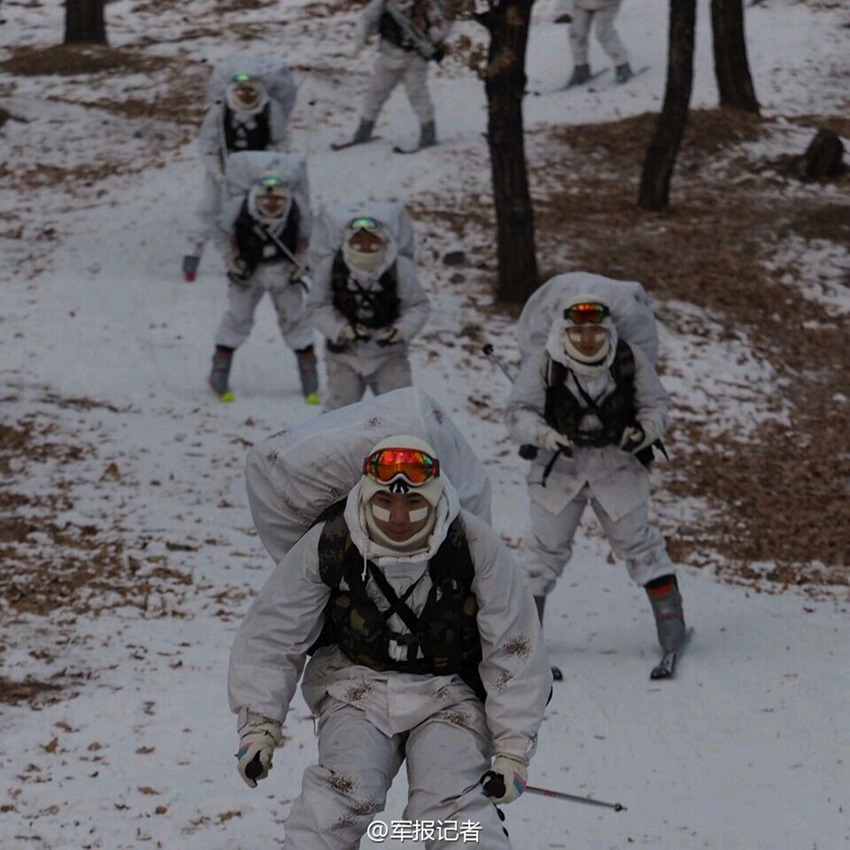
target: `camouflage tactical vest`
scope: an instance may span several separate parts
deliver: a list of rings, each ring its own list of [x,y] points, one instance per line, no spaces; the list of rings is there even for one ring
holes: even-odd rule
[[[321,636],[310,652],[321,646],[335,644],[353,662],[376,670],[438,675],[458,674],[484,700],[485,693],[478,670],[482,654],[477,622],[477,601],[472,589],[474,567],[461,520],[457,518],[450,526],[446,538],[429,562],[428,571],[432,584],[424,607],[417,617],[402,600],[388,598],[391,607],[383,613],[367,593],[362,556],[352,543],[344,517],[345,501],[340,501],[327,509],[318,519],[326,521],[318,543],[320,574],[323,582],[332,589],[324,612],[325,622]],[[393,611],[407,624],[410,633],[402,635],[393,632],[387,622]],[[393,659],[388,652],[391,637],[396,643],[407,647],[407,659]],[[379,580],[384,575],[369,561],[370,571],[379,588],[387,595]]]

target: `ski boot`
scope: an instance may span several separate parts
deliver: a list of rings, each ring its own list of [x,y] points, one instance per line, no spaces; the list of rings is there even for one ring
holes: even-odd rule
[[[184,256],[182,264],[182,270],[184,281],[189,282],[194,282],[195,280],[200,261],[200,254],[189,254]]]
[[[616,83],[621,84],[628,82],[634,75],[629,63],[626,62],[615,67],[615,77]]]
[[[681,593],[679,593],[676,575],[669,574],[649,582],[645,587],[655,618],[659,643],[664,652],[670,652],[678,650],[684,642],[686,635]]]
[[[437,144],[436,135],[435,122],[433,121],[422,124],[421,128],[419,144],[420,149],[434,146]]]
[[[212,359],[212,368],[208,379],[210,387],[219,397],[222,402],[232,402],[235,397],[229,387],[229,377],[234,349],[222,346],[217,346]]]
[[[361,119],[360,123],[351,140],[353,144],[359,144],[367,142],[371,138],[374,127],[374,122]]]
[[[581,64],[575,66],[572,74],[567,83],[567,87],[571,87],[581,85],[588,82],[591,78],[590,68],[589,64]]]
[[[296,351],[299,374],[303,395],[309,404],[319,404],[320,400],[317,393],[318,389],[318,374],[317,361],[313,346],[312,345]]]

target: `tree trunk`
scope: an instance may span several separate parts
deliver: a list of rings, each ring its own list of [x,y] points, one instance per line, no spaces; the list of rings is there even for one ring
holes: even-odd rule
[[[529,25],[533,0],[507,0],[476,17],[490,32],[487,68],[485,72],[485,89],[488,105],[488,140],[497,231],[497,297],[501,300],[514,303],[523,303],[539,284],[534,238],[534,224],[524,147],[522,102],[526,85],[525,64]]]
[[[696,0],[670,0],[670,15],[667,79],[664,102],[658,121],[654,137],[648,149],[644,163],[638,201],[638,206],[644,209],[656,211],[668,206],[670,184],[678,152],[686,127],[693,80],[693,61],[695,36]]]
[[[759,105],[757,101],[747,59],[743,5],[741,0],[711,0],[711,15],[713,34],[713,49],[715,72],[719,90],[721,107],[731,108],[754,114],[759,114]]]
[[[66,14],[64,44],[79,43],[93,43],[103,45],[107,44],[104,10],[104,0],[66,0]]]

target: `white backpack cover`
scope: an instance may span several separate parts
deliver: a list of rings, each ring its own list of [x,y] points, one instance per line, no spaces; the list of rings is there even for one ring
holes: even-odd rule
[[[318,213],[310,244],[310,265],[315,268],[322,259],[335,253],[341,247],[346,227],[351,220],[360,216],[371,216],[386,226],[396,243],[399,254],[414,262],[415,242],[412,220],[402,203],[390,201],[367,201],[359,203],[341,203],[324,206]]]
[[[227,88],[236,75],[246,73],[259,78],[271,98],[280,106],[287,124],[297,98],[297,87],[289,65],[283,60],[270,57],[236,54],[229,57],[215,67],[208,81],[207,94],[207,102],[208,108],[224,101]]]
[[[544,348],[553,321],[560,317],[565,301],[584,294],[592,294],[608,305],[619,336],[627,342],[640,348],[653,365],[656,361],[658,350],[658,336],[656,320],[648,294],[639,282],[618,280],[587,272],[572,272],[553,277],[534,292],[525,303],[517,324],[517,337],[522,360]]]
[[[286,428],[254,446],[249,453],[246,465],[246,485],[251,514],[262,543],[277,564],[326,507],[344,498],[362,475],[362,464],[372,447],[381,440],[396,434],[409,434],[425,440],[433,446],[440,462],[442,472],[458,491],[461,506],[490,523],[491,486],[483,466],[446,411],[429,395],[416,387],[407,387],[322,414],[306,422]]]
[[[290,190],[301,215],[303,232],[310,232],[311,216],[309,193],[309,184],[306,163],[303,157],[295,154],[270,151],[244,151],[231,154],[226,159],[225,174],[221,189],[221,221],[228,224],[235,219],[243,201],[251,188],[261,177],[273,175],[279,178]]]

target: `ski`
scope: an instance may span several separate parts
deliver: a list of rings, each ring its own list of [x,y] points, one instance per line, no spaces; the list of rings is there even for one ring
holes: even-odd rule
[[[531,93],[535,96],[542,96],[560,93],[566,91],[580,88],[587,85],[599,77],[607,72],[610,68],[606,67],[592,73],[588,79],[582,83],[570,85],[569,83],[562,86],[556,89],[547,91],[541,90],[532,90]]]
[[[397,145],[393,146],[393,152],[399,154],[407,155],[408,154],[414,154],[422,150],[434,147],[437,145],[435,144],[433,145],[428,145],[423,148],[422,146],[418,146],[411,148],[405,148]]]
[[[634,70],[629,78],[621,83],[622,82],[615,81],[617,85],[624,85],[629,82],[636,77],[641,75],[649,70],[650,66],[645,65],[635,70]]]
[[[331,144],[331,150],[338,151],[346,149],[355,146],[369,143],[377,140],[381,138],[380,136],[371,136],[370,138],[362,141],[356,141],[352,140],[345,142]]]
[[[679,656],[684,650],[688,643],[693,633],[692,627],[686,631],[685,637],[680,646],[675,650],[669,651],[664,653],[660,661],[652,670],[650,674],[650,679],[655,680],[671,678],[674,676],[677,660]]]

